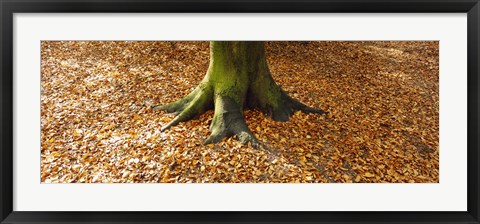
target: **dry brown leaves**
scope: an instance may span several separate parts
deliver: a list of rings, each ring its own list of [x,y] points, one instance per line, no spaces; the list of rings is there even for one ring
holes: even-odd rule
[[[202,145],[202,141],[209,135],[208,127],[213,115],[211,110],[198,119],[183,123],[163,133],[159,131],[160,127],[171,120],[174,116],[149,109],[151,105],[167,103],[178,99],[191,91],[203,77],[208,67],[208,42],[110,42],[42,41],[41,150],[41,181],[45,183],[100,182],[106,183],[213,182],[439,182],[439,137],[438,42],[267,42],[268,61],[275,79],[291,96],[309,105],[328,111],[328,116],[297,113],[287,122],[276,122],[257,111],[246,111],[245,116],[250,129],[266,145],[264,149],[258,150],[242,145],[232,137],[214,145]]]

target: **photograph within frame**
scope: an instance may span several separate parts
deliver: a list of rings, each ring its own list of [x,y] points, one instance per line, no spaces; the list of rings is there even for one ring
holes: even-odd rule
[[[440,172],[440,181],[435,189],[424,184],[323,184],[320,188],[315,184],[149,184],[42,184],[39,177],[18,179],[18,185],[23,193],[17,196],[21,210],[84,210],[87,197],[80,197],[86,194],[102,201],[89,209],[103,210],[107,206],[109,211],[132,209],[136,211],[175,211],[186,210],[193,211],[206,208],[210,211],[249,210],[261,211],[266,207],[261,204],[252,205],[249,201],[260,196],[269,202],[268,210],[275,211],[336,211],[376,210],[415,211],[451,209],[461,211],[465,209],[460,207],[465,194],[456,189],[462,189],[462,166],[452,167],[452,163],[462,158],[462,151],[442,150],[440,169],[450,171],[458,170],[453,177],[447,172]],[[210,35],[213,40],[235,40],[234,37],[244,40],[259,40],[259,34],[251,25],[247,28],[241,28],[251,21],[256,21],[256,27],[270,27],[269,37],[263,37],[266,33],[260,33],[264,40],[272,40],[281,36],[283,40],[299,40],[301,36],[306,41],[322,39],[330,39],[351,41],[353,37],[363,40],[403,40],[407,39],[420,40],[440,40],[441,58],[442,64],[440,73],[447,76],[440,76],[442,89],[455,89],[466,84],[466,76],[455,76],[455,80],[449,78],[452,70],[463,71],[462,64],[462,57],[450,57],[456,55],[465,55],[466,50],[459,41],[453,41],[466,33],[460,32],[445,32],[445,22],[458,24],[448,30],[466,30],[466,16],[460,14],[398,15],[363,14],[359,15],[338,15],[308,14],[300,17],[288,14],[252,15],[231,14],[221,21],[236,26],[225,26],[223,31],[215,34],[223,37],[214,36],[210,30],[200,31],[195,28],[211,19],[217,21],[222,15],[212,14],[183,16],[173,15],[176,23],[163,23],[171,16],[151,14],[138,16],[98,15],[87,16],[83,15],[52,15],[37,17],[18,15],[19,24],[29,24],[19,26],[18,33],[22,44],[17,46],[23,62],[37,64],[33,67],[15,66],[21,78],[29,74],[41,74],[40,55],[30,55],[25,53],[35,49],[41,53],[41,41],[72,40],[114,40],[120,37],[126,41],[149,40],[181,40],[186,37],[201,38]],[[134,202],[139,199],[135,195],[147,195],[151,199],[172,201],[168,205],[143,203],[134,207],[107,202],[116,201],[116,192],[132,191],[132,195],[126,195],[121,200]],[[47,195],[51,194],[64,195],[79,202],[73,206],[61,207],[51,203],[44,204],[31,203],[31,197],[42,202]],[[40,175],[40,151],[34,151],[35,157],[22,157],[17,163],[22,165],[18,169],[21,173],[34,169]],[[186,198],[196,197],[200,201],[210,200],[214,196],[215,201],[236,200],[235,205],[223,206],[193,202],[187,205],[174,199],[179,197]],[[455,110],[440,111],[440,115],[448,116],[463,114],[463,101],[443,97],[443,105],[457,105]],[[451,148],[451,139],[461,133],[462,128],[452,129],[444,129],[450,138],[442,138],[442,147]],[[22,85],[18,88],[26,88],[40,94],[40,76],[30,81],[39,83],[35,86]],[[163,29],[154,31],[132,25],[140,23],[144,26],[163,24]],[[453,123],[440,117],[443,127],[465,124],[459,118]],[[29,104],[19,104],[22,113],[33,112],[40,114],[40,110],[28,108]],[[355,199],[348,207],[336,199],[340,196]],[[20,123],[40,123],[39,116],[37,121],[28,121],[34,115],[24,115]],[[327,201],[328,203],[319,204],[305,203],[305,198]],[[322,25],[322,29],[305,29],[296,25],[300,23],[307,27]],[[125,33],[118,29],[114,24],[120,24],[133,32]],[[289,197],[281,197],[289,203],[277,203],[279,193]],[[23,150],[28,142],[18,141],[19,147]],[[457,94],[466,93],[463,88],[448,94]],[[331,17],[335,18],[336,23],[324,23]],[[46,32],[36,34],[32,31],[40,28]],[[448,200],[443,196],[445,192],[459,192],[455,194],[447,194]],[[405,26],[410,21],[415,21],[416,26]],[[441,198],[451,202],[447,204],[437,201]],[[28,190],[21,188],[26,183],[31,186]],[[56,30],[55,27],[67,25],[63,30]],[[288,24],[288,29],[296,32],[283,33]],[[410,201],[424,198],[413,205]],[[23,91],[17,94],[21,96],[30,91]],[[195,31],[195,35],[184,33],[188,31]],[[24,95],[29,99],[41,97]],[[84,31],[80,34],[73,31],[80,29]],[[363,203],[356,202],[369,201],[368,207]],[[178,30],[178,26],[191,28]],[[40,137],[40,130],[33,129],[37,134]],[[381,33],[375,27],[383,27]],[[251,37],[245,37],[247,29]],[[375,192],[374,198],[367,192]],[[392,200],[396,200],[396,204],[388,204]],[[385,25],[396,23],[395,27]],[[461,147],[457,140],[454,145]],[[333,32],[324,32],[325,28]],[[347,28],[338,30],[339,26]],[[270,22],[273,16],[275,23]],[[272,119],[267,115],[264,119]]]

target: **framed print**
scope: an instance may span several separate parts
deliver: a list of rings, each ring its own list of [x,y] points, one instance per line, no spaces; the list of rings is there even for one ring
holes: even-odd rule
[[[430,222],[478,223],[478,67],[478,1],[313,1],[302,2],[284,1],[179,1],[4,1],[0,3],[2,15],[2,61],[1,210],[1,223],[79,222],[148,223],[208,223],[212,222],[261,223],[328,223],[385,222],[409,223]]]

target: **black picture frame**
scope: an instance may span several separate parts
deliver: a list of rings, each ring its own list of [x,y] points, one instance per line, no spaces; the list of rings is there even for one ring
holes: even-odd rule
[[[209,0],[88,0],[81,1],[75,0],[0,0],[1,22],[1,39],[0,44],[1,54],[0,67],[1,99],[0,172],[0,223],[199,223],[369,223],[373,222],[384,223],[479,223],[479,126],[478,116],[479,112],[479,16],[480,8],[478,0],[341,0],[334,1],[328,0],[235,0],[231,1]],[[13,56],[13,13],[84,13],[82,12],[95,13],[171,13],[175,12],[186,13],[218,13],[305,13],[309,12],[330,13],[440,13],[467,13],[468,27],[468,182],[468,211],[464,212],[234,212],[71,212],[31,212],[13,211],[13,126]]]

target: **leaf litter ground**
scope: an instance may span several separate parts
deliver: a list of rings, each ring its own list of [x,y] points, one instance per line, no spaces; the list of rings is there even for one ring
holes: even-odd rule
[[[208,67],[209,57],[209,44],[204,42],[43,41],[41,47],[41,182],[46,183],[225,183],[247,182],[252,183],[285,182],[315,183],[320,182],[382,182],[439,183],[439,73],[438,42],[266,42],[269,66],[275,79],[289,95],[311,106],[328,111],[328,115],[305,114],[298,111],[288,122],[276,122],[258,111],[246,110],[245,117],[250,129],[266,145],[261,150],[240,144],[234,137],[224,139],[218,144],[203,145],[202,141],[210,134],[208,128],[213,115],[211,110],[195,120],[185,122],[164,132],[159,131],[161,126],[169,122],[175,116],[150,109],[151,105],[164,104],[179,99],[191,91],[202,79]]]

